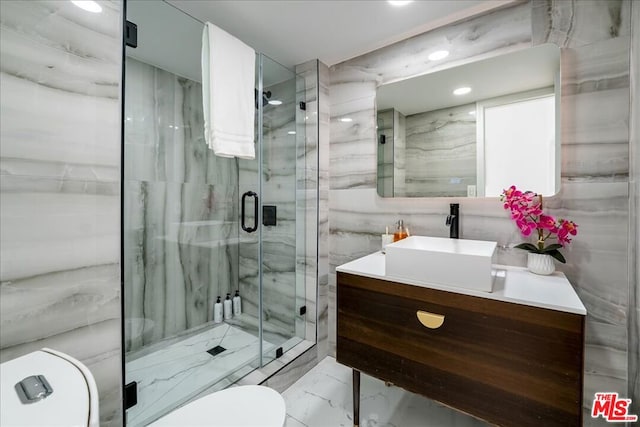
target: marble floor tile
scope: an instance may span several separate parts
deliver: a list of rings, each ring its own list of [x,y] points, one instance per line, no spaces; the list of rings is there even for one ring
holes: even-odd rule
[[[336,362],[335,358],[327,357],[290,387],[283,394],[287,409],[286,427],[333,427],[342,426],[349,427],[353,425],[353,417],[351,391],[351,369]],[[382,381],[366,375],[361,376],[361,388],[360,427],[417,427],[446,426],[450,427],[467,426],[486,426],[483,422],[439,404],[433,401],[394,386],[388,387]]]
[[[257,337],[229,324],[222,324],[201,333],[170,345],[166,347],[128,362],[126,368],[127,382],[136,381],[138,385],[138,404],[127,411],[127,425],[145,425],[176,408],[219,381],[257,360],[259,353],[259,342]],[[226,350],[214,356],[206,352],[217,346],[221,346]],[[274,345],[264,341],[263,349],[268,352]]]

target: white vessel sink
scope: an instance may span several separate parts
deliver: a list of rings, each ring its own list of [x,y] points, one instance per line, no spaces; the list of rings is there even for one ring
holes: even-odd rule
[[[412,236],[386,246],[385,267],[385,273],[389,278],[410,280],[415,284],[436,284],[492,292],[493,284],[492,266],[497,242],[418,236]]]

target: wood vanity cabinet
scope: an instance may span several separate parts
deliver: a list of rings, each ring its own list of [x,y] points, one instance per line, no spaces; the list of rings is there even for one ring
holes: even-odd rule
[[[497,425],[508,426],[582,426],[582,408],[585,316],[576,314],[460,294],[339,272],[337,278],[337,361],[354,369],[354,409],[359,400],[359,371],[386,381]],[[442,325],[434,329],[423,326],[417,316],[418,310],[444,316]]]

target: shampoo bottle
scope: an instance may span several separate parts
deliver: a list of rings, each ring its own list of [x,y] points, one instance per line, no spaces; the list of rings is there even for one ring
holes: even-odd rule
[[[221,301],[221,297],[219,296],[218,295],[216,303],[214,305],[214,323],[220,323],[222,322],[223,314],[223,307]]]
[[[228,320],[232,318],[232,303],[229,292],[228,294],[227,292],[226,298],[223,304],[224,318],[226,320]]]
[[[239,290],[235,290],[235,295],[232,302],[233,304],[233,315],[236,316],[240,314],[241,314],[241,298],[239,295]]]

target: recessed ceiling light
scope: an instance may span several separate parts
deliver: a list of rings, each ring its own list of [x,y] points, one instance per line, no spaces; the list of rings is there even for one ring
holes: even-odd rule
[[[412,2],[414,0],[388,0],[388,3],[394,6],[403,6],[408,4]]]
[[[470,115],[475,115],[476,113],[476,111],[474,110],[470,111],[467,113]]]
[[[460,87],[456,89],[453,92],[454,95],[463,95],[467,94],[471,92],[471,88],[469,87]]]
[[[282,101],[278,100],[273,99],[275,100],[270,100],[267,102],[271,105],[277,106],[282,104]]]
[[[353,119],[348,117],[345,117],[338,119],[342,122],[352,122],[353,120]]]
[[[94,13],[99,13],[102,11],[102,7],[96,2],[92,0],[71,0],[72,3],[78,7],[86,11]]]
[[[290,135],[295,135],[296,133],[296,131],[288,131],[287,133]]]
[[[449,51],[445,50],[440,50],[432,53],[428,56],[429,61],[430,60],[435,61],[443,59],[449,55]]]

